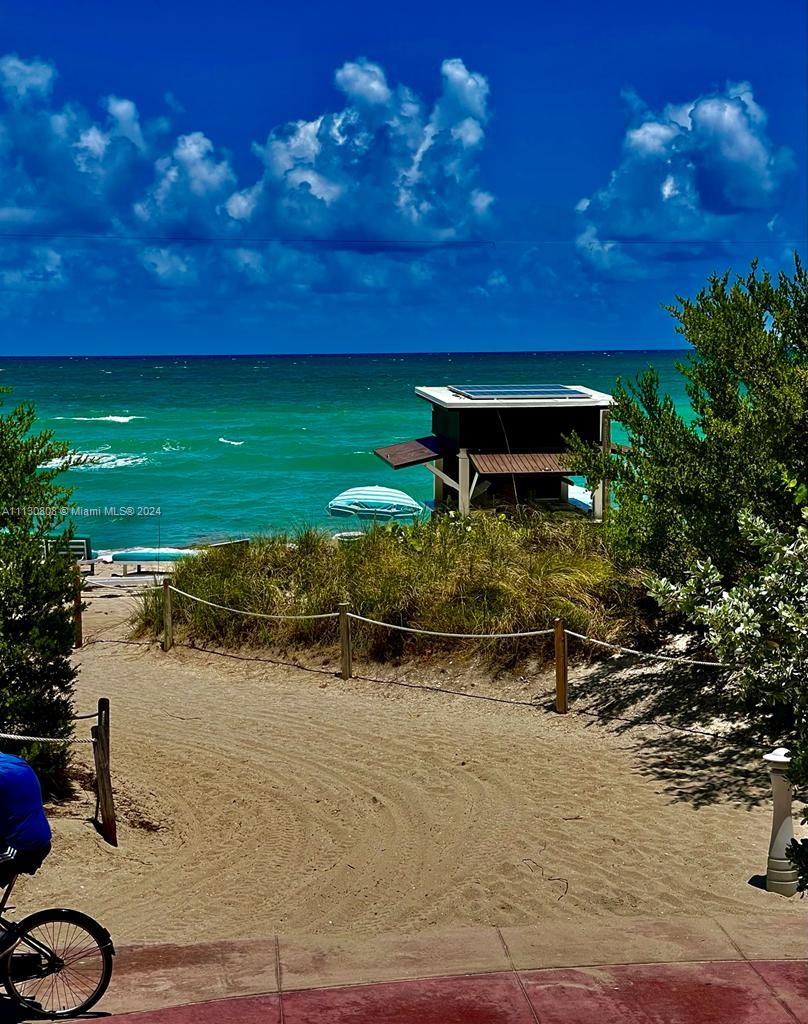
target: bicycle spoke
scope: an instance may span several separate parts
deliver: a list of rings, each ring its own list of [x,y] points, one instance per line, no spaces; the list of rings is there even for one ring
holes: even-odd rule
[[[40,979],[40,983],[35,987],[34,994],[37,1000],[43,987],[50,983],[50,990],[52,990],[53,984],[53,975],[47,975]]]
[[[81,975],[87,977],[97,976],[101,970],[101,962],[100,958],[92,960],[88,957],[86,961],[61,968],[61,973],[65,973],[73,975]]]
[[[86,941],[87,935],[84,930],[73,926],[74,930],[74,934],[71,938],[69,945],[60,953],[62,960],[66,959],[71,953],[75,953],[82,943]]]
[[[69,990],[71,998],[71,1005],[75,1006],[80,1004],[83,1000],[83,997],[78,997],[67,975],[63,971],[59,976],[67,990]]]
[[[96,941],[93,940],[92,944],[84,947],[84,948],[76,952],[68,958],[64,957],[65,956],[60,957],[65,965],[76,962],[94,951],[98,951],[99,947]]]
[[[62,960],[67,951],[75,940],[75,926],[71,923],[66,929],[63,938],[62,933],[61,924],[58,939],[58,944],[54,947],[54,951]]]
[[[97,982],[97,978],[92,978],[84,975],[72,973],[63,973],[62,976],[66,978],[71,988],[76,988],[81,991],[86,990],[93,991]]]
[[[63,996],[60,987],[60,979],[59,975],[53,975],[51,990],[53,994],[53,1002],[51,1007],[54,1011],[58,1011],[64,1008],[63,1004],[64,1002]]]
[[[70,1009],[78,1003],[69,996],[68,987],[64,975],[60,972],[58,976],[57,976],[61,985],[63,996],[63,1009]]]
[[[91,984],[95,985],[101,974],[100,966],[98,969],[83,970],[72,968],[62,972],[68,977],[77,979],[87,984]]]
[[[67,996],[67,991],[64,982],[63,976],[60,973],[55,976],[55,985],[61,1005],[58,1009],[68,1009],[70,1005]]]
[[[48,980],[50,976],[46,975],[36,980],[34,989],[30,996],[24,997],[34,1001],[37,999],[43,986]]]

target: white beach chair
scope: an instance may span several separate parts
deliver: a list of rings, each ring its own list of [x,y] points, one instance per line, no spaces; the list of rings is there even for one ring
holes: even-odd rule
[[[43,537],[43,554],[46,555],[55,549],[62,548],[66,545],[69,552],[81,568],[88,568],[90,575],[94,575],[96,559],[93,553],[90,537],[73,537],[66,541],[63,536]]]

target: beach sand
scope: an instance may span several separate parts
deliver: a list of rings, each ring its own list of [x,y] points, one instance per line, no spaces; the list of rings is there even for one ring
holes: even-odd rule
[[[112,768],[120,819],[120,847],[108,848],[88,821],[94,800],[87,791],[53,809],[54,851],[41,875],[23,882],[19,906],[75,905],[100,918],[120,943],[260,937],[275,934],[353,938],[471,924],[505,925],[646,915],[716,915],[754,911],[797,913],[801,907],[748,885],[749,876],[764,870],[771,816],[763,768],[750,768],[760,799],[688,798],[688,792],[711,793],[710,777],[661,770],[647,752],[651,731],[640,728],[620,734],[587,715],[556,716],[541,701],[536,709],[335,677],[336,652],[324,652],[302,669],[267,662],[268,652],[233,657],[180,647],[167,654],[149,642],[122,643],[134,597],[98,594],[85,614],[85,647],[78,654],[77,710],[92,710],[99,694],[111,698]],[[400,678],[468,687],[476,684],[451,656],[421,671],[413,665],[385,670]],[[530,698],[551,685],[547,675],[496,682],[479,678],[474,692]],[[90,765],[89,747],[77,747],[78,765]]]

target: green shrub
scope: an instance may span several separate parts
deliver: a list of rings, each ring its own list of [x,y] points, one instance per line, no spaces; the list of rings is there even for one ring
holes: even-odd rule
[[[781,274],[776,282],[753,266],[749,275],[730,284],[728,274],[713,276],[694,301],[682,298],[669,310],[693,352],[679,367],[692,408],[692,419],[679,414],[669,396],[660,394],[658,375],[650,369],[631,384],[616,383],[612,416],[627,431],[630,447],[620,455],[605,458],[600,449],[572,439],[577,455],[576,471],[586,475],[592,484],[609,479],[616,499],[606,527],[611,551],[619,561],[680,578],[694,560],[708,556],[726,580],[732,579],[758,557],[738,525],[740,512],[747,508],[774,524],[796,527],[799,515],[783,480],[808,481],[808,275],[797,258],[793,277]]]
[[[54,440],[51,432],[31,433],[36,418],[32,406],[22,405],[0,416],[0,731],[33,735],[65,737],[71,734],[73,713],[72,696],[76,672],[70,661],[73,640],[72,601],[75,588],[75,566],[65,552],[53,551],[43,558],[43,538],[63,523],[63,510],[71,493],[55,482],[62,469],[73,461],[66,445]],[[60,789],[69,763],[69,746],[3,741],[3,749],[27,758],[37,769],[46,790]]]
[[[332,613],[341,601],[349,601],[352,611],[376,620],[445,632],[520,632],[552,627],[555,616],[563,616],[571,628],[602,637],[616,637],[633,628],[639,579],[616,572],[604,549],[598,526],[577,517],[552,516],[536,511],[524,511],[514,519],[480,511],[463,520],[449,513],[409,527],[397,525],[371,528],[354,542],[336,544],[327,533],[311,530],[257,539],[247,548],[216,548],[178,565],[174,583],[182,590],[229,607],[275,614]],[[226,613],[174,596],[174,628],[195,640],[225,645],[336,642],[336,620],[267,622]],[[435,643],[354,622],[353,632],[358,648],[379,657]],[[511,640],[488,643],[483,649],[501,661],[547,647],[548,643]],[[162,595],[148,594],[139,618],[140,627],[157,635],[162,628]]]
[[[804,524],[787,533],[766,524],[760,517],[742,514],[738,527],[744,542],[757,550],[760,563],[726,590],[720,572],[709,558],[696,564],[683,584],[660,578],[652,584],[652,592],[666,609],[684,613],[696,625],[707,630],[706,638],[722,661],[736,667],[732,678],[745,699],[749,714],[766,727],[770,737],[791,749],[790,780],[803,800],[808,800],[808,511],[803,510]],[[808,891],[808,838],[791,846],[789,854],[800,869],[800,889]]]

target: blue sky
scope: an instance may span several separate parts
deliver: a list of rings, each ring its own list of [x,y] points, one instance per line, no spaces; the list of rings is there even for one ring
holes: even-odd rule
[[[5,3],[0,17],[0,354],[500,350],[671,346],[677,341],[661,304],[695,291],[712,270],[744,270],[755,255],[771,270],[785,269],[806,238],[806,6],[786,0],[775,19],[750,0],[616,4],[320,3],[83,3],[39,2]]]

